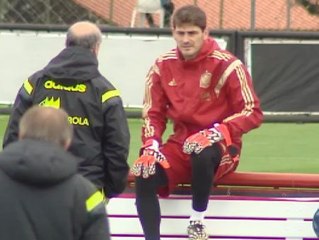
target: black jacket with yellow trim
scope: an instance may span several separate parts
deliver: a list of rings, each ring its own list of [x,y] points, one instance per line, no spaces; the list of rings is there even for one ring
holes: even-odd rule
[[[23,113],[31,106],[35,104],[59,108],[63,108],[69,115],[69,121],[74,125],[74,138],[69,151],[82,159],[79,162],[79,172],[90,180],[99,188],[103,188],[108,197],[112,197],[120,193],[125,189],[129,167],[127,161],[130,138],[129,130],[126,116],[119,93],[109,81],[102,76],[98,70],[98,64],[96,56],[88,49],[77,47],[67,47],[51,60],[45,68],[35,73],[25,81],[18,94],[15,101],[3,142],[3,147],[5,147],[10,143],[17,140],[18,134],[18,123]]]
[[[92,183],[77,173],[77,165],[75,157],[58,146],[42,141],[27,139],[10,144],[0,154],[0,239],[21,240],[55,240],[59,239],[68,240],[109,240],[109,228],[106,216],[105,207],[102,194],[98,191]]]

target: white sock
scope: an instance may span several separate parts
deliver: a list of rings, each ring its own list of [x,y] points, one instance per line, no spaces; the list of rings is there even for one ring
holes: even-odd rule
[[[190,217],[190,221],[199,221],[203,222],[206,211],[201,212],[197,211],[196,211],[193,209],[192,209]]]

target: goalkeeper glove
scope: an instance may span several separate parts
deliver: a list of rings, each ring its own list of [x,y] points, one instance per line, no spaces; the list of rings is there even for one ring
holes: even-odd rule
[[[141,155],[133,164],[131,171],[135,176],[142,176],[143,178],[147,178],[151,175],[155,175],[156,167],[155,168],[156,163],[158,163],[164,168],[169,168],[170,166],[164,155],[159,151],[159,145],[157,141],[155,140],[149,139],[151,140],[147,140],[145,144],[143,145],[141,150],[142,154]]]
[[[220,125],[216,123],[212,128],[202,130],[188,137],[185,141],[183,145],[183,152],[187,154],[195,153],[198,154],[205,148],[211,146],[215,143],[220,141],[224,139],[224,137],[221,131],[220,130]]]

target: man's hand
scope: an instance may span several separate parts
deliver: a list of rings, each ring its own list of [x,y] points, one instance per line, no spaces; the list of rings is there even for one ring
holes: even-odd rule
[[[220,141],[224,139],[224,138],[223,134],[219,130],[219,124],[214,124],[214,127],[212,128],[202,130],[188,137],[185,141],[183,147],[183,152],[187,154],[195,153],[198,154],[205,148],[211,146],[215,143]]]
[[[155,140],[148,140],[143,146],[141,150],[142,153],[140,157],[135,161],[131,170],[132,173],[136,176],[142,176],[143,178],[147,178],[151,175],[154,175],[156,170],[155,166],[157,162],[158,163],[164,168],[169,168],[170,166],[164,155],[159,151],[159,145],[157,141]]]

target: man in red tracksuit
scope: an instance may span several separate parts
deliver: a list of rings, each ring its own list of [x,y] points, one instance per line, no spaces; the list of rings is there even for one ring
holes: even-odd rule
[[[140,152],[140,156],[135,162],[131,170],[136,177],[136,204],[139,217],[145,236],[145,240],[160,240],[160,210],[157,193],[166,197],[178,183],[190,182],[192,186],[192,211],[190,215],[190,224],[187,229],[189,239],[208,239],[203,222],[213,181],[232,171],[237,167],[242,143],[242,135],[255,128],[261,124],[263,116],[259,101],[253,89],[251,77],[241,61],[227,51],[220,49],[215,40],[208,37],[205,12],[196,6],[192,5],[187,5],[176,10],[172,18],[173,36],[177,44],[176,48],[158,58],[147,74],[144,100],[142,137],[143,145]],[[166,143],[162,143],[162,137],[168,119],[172,120],[174,132]]]

